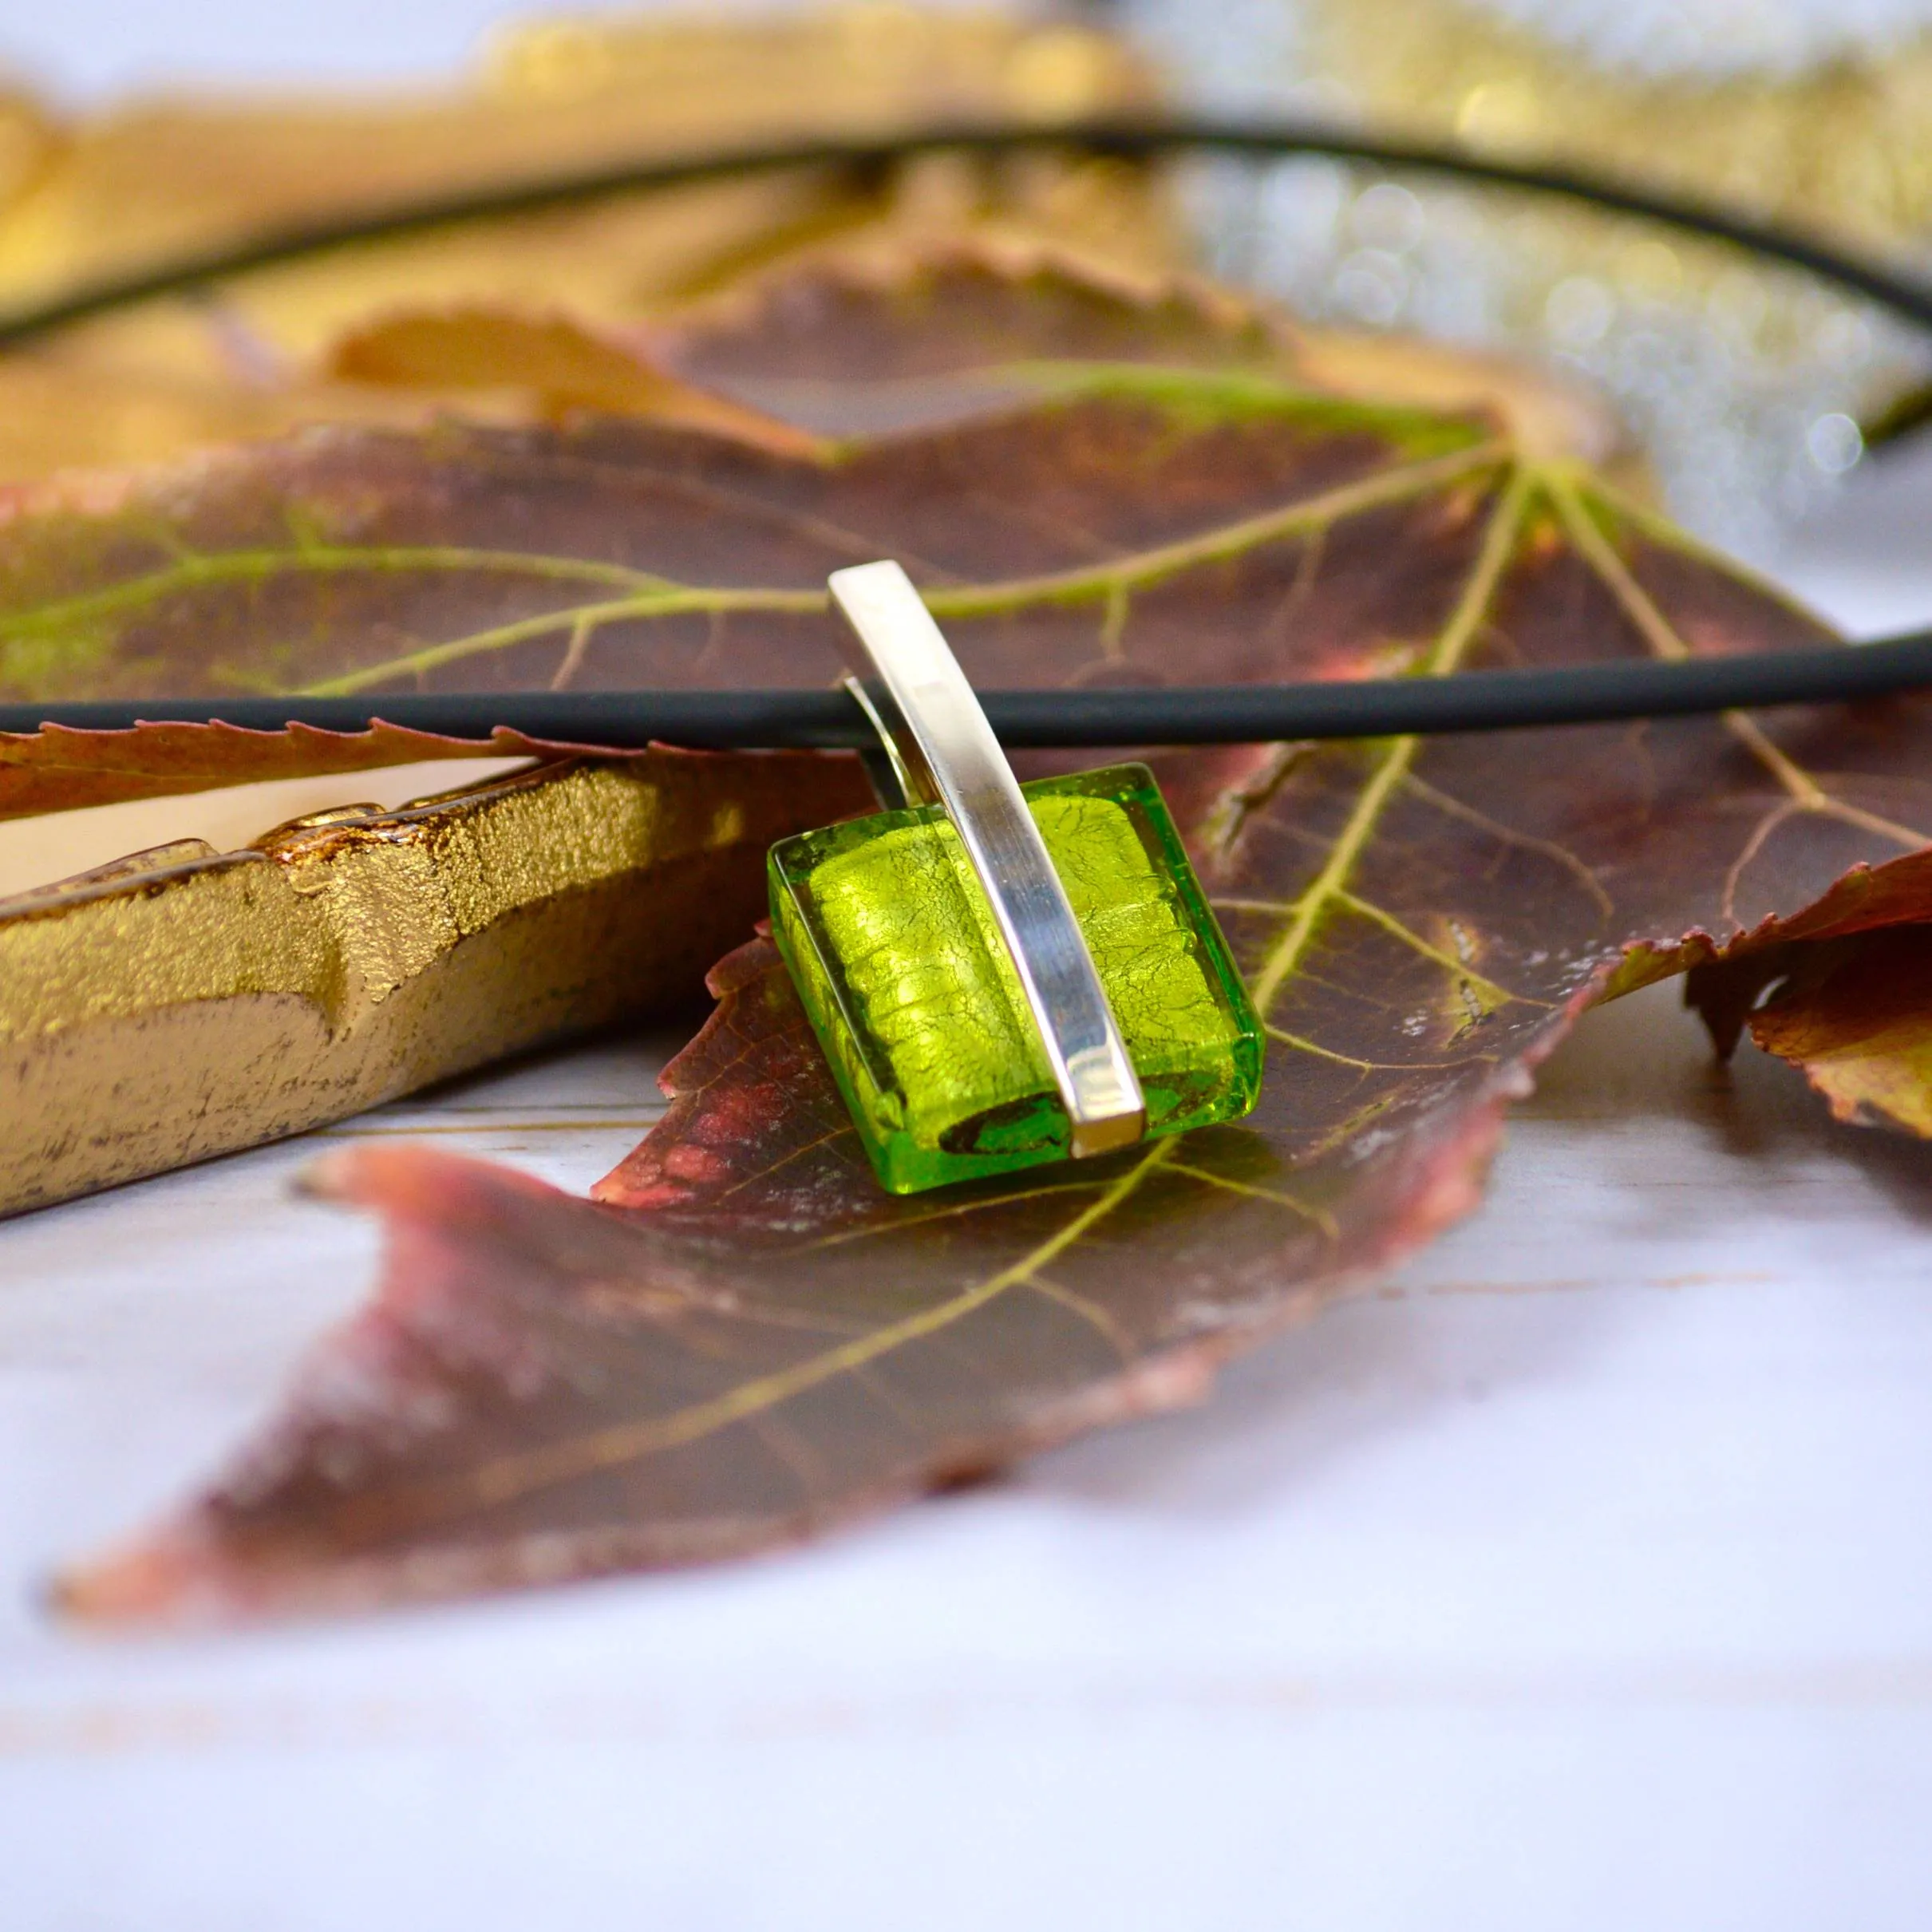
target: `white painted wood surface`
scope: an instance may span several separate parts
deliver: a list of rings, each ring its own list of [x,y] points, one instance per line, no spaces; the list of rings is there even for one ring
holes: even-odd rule
[[[231,1638],[122,1642],[64,1632],[36,1607],[36,1580],[179,1495],[263,1415],[307,1341],[355,1305],[374,1258],[366,1226],[286,1192],[322,1135],[0,1226],[0,1917],[6,1932],[723,1932],[1320,1927],[1326,1932],[1920,1931],[1932,1911],[1932,1148],[1832,1127],[1793,1075],[1748,1053],[1721,1080],[1667,987],[1591,1017],[1518,1117],[1484,1211],[1382,1286],[1235,1366],[1214,1403],[1038,1458],[1001,1486],[925,1504],[796,1555],[709,1572]],[[526,1064],[334,1132],[421,1132],[580,1187],[614,1162],[654,1113],[658,1041]],[[1787,558],[1792,581],[1856,630],[1932,618],[1932,464],[1879,474]]]

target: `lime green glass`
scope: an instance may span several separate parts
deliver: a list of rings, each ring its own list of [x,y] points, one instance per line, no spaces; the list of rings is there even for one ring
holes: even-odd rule
[[[771,848],[768,867],[773,932],[880,1181],[899,1194],[1068,1158],[1070,1128],[1016,974],[958,836],[938,805],[883,812],[787,840]],[[1021,789],[1071,903],[1145,1092],[1149,1135],[1179,1132],[1246,1114],[1258,1099],[1263,1053],[1262,1029],[1150,771],[1128,764],[1025,784]]]

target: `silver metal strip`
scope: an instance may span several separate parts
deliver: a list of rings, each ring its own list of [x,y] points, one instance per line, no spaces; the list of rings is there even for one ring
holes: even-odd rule
[[[1101,1154],[1140,1140],[1145,1131],[1145,1100],[1088,948],[1013,772],[966,677],[905,571],[896,562],[883,561],[839,570],[828,578],[829,591],[869,660],[867,696],[915,784],[927,780],[958,832],[1014,966],[1071,1124],[1073,1157]]]

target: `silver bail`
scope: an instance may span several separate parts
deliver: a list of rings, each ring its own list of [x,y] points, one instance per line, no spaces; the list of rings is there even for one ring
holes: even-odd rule
[[[1078,1159],[1108,1152],[1142,1139],[1146,1127],[1145,1100],[1090,951],[1016,779],[971,688],[933,618],[899,563],[887,560],[838,570],[828,579],[831,595],[864,653],[868,674],[854,693],[879,729],[894,768],[914,802],[938,802],[956,830],[1010,956],[1071,1125],[1071,1155]]]

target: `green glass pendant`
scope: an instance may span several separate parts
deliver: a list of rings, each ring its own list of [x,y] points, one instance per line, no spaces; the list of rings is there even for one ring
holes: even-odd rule
[[[768,865],[773,933],[881,1182],[903,1194],[1065,1159],[1072,1151],[1069,1120],[1009,951],[946,811],[935,804],[888,812],[788,839],[772,848]],[[1176,1132],[1245,1115],[1258,1099],[1263,1057],[1262,1030],[1150,771],[1126,765],[1028,784],[1020,790],[1068,898],[1144,1092],[1148,1135]]]

